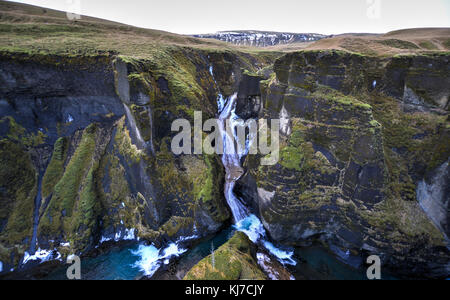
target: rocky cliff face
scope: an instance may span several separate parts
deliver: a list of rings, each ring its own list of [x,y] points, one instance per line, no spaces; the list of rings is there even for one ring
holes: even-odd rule
[[[238,106],[242,115],[255,114],[267,118],[280,118],[282,122],[282,138],[279,163],[274,166],[260,166],[258,157],[249,156],[245,163],[248,171],[241,181],[237,191],[261,217],[272,238],[279,242],[296,246],[308,245],[319,241],[349,264],[359,265],[367,254],[380,255],[385,266],[394,268],[397,274],[444,277],[450,272],[450,254],[442,233],[434,226],[417,201],[416,187],[426,174],[446,162],[450,153],[448,111],[450,70],[448,56],[408,56],[382,59],[334,51],[313,51],[287,54],[275,62],[273,76],[259,82],[261,93],[262,107],[252,111],[252,96]],[[444,207],[448,196],[447,183],[433,181],[441,193],[434,207]],[[442,219],[448,218],[448,210]]]
[[[238,83],[242,66],[249,67],[238,56],[225,52],[208,52],[176,49],[168,54],[171,64],[161,67],[150,61],[133,59],[123,56],[78,56],[74,57],[4,53],[0,56],[0,158],[2,164],[0,190],[0,259],[4,271],[16,268],[30,260],[29,254],[39,249],[50,258],[64,259],[68,254],[85,254],[103,242],[142,239],[157,245],[184,236],[200,237],[216,232],[230,217],[223,194],[224,171],[218,156],[174,156],[171,151],[171,122],[179,117],[193,121],[193,110],[202,110],[205,118],[215,117],[218,93],[229,95]]]
[[[194,37],[201,38],[215,39],[237,45],[244,46],[265,47],[281,45],[293,43],[312,42],[328,37],[320,34],[302,33],[288,33],[272,32],[250,31],[238,31],[234,32],[230,31],[224,31],[222,32],[218,32],[214,34],[202,34],[194,35]]]
[[[265,280],[268,279],[258,266],[256,259],[256,247],[243,232],[237,232],[231,239],[212,254],[201,261],[186,274],[184,280]]]
[[[450,228],[449,226],[450,222],[449,206],[450,194],[448,182],[450,181],[449,163],[448,161],[428,174],[417,186],[417,199],[424,210],[437,227],[445,234],[447,239],[450,235]]]
[[[272,59],[231,52],[198,50],[172,47],[157,60],[136,59],[112,54],[85,56],[30,55],[5,52],[0,57],[0,158],[2,167],[0,189],[0,259],[4,271],[16,268],[29,260],[28,254],[39,248],[54,258],[63,258],[70,253],[85,254],[103,242],[137,239],[159,244],[185,236],[201,237],[217,231],[231,217],[223,195],[224,170],[218,156],[174,156],[170,149],[172,120],[184,118],[192,122],[195,109],[202,111],[205,119],[216,115],[218,98],[238,93],[237,113],[244,118],[276,118],[282,121],[280,159],[276,166],[259,166],[259,156],[250,155],[245,160],[246,173],[239,182],[235,191],[262,220],[270,236],[281,244],[300,246],[320,242],[347,262],[358,266],[369,253],[381,256],[385,266],[395,268],[399,275],[438,278],[448,276],[450,256],[442,231],[448,231],[448,183],[441,179],[450,154],[448,113],[450,77],[449,59],[447,55],[405,56],[378,58],[337,51],[312,51],[289,53],[277,59],[273,66],[262,68]]]

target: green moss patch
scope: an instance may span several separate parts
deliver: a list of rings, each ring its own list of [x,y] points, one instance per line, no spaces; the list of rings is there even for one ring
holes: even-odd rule
[[[70,160],[61,179],[55,186],[53,196],[41,220],[39,227],[39,231],[43,234],[57,234],[65,227],[65,232],[70,232],[69,223],[64,221],[66,217],[69,221],[72,216],[78,196],[84,180],[92,166],[95,147],[96,145],[95,140],[97,129],[95,123],[86,128],[83,133],[81,140],[74,154]]]
[[[30,239],[31,237],[33,220],[34,202],[37,191],[37,175],[30,158],[29,154],[20,145],[3,138],[0,142],[0,179],[0,220],[7,223],[0,233],[0,240],[1,244],[8,245],[23,244],[26,238]]]
[[[51,195],[55,186],[61,178],[64,172],[64,164],[67,157],[68,143],[68,138],[59,138],[56,142],[54,146],[53,153],[51,160],[47,168],[43,178],[42,185],[42,198],[45,199]]]
[[[316,91],[311,95],[312,97],[321,98],[335,102],[344,106],[352,106],[366,110],[371,110],[371,105],[367,103],[360,101],[352,96],[350,95],[344,95],[338,91],[327,87],[319,85]]]
[[[38,131],[35,133],[30,133],[24,128],[15,121],[13,117],[7,116],[0,119],[0,123],[4,123],[7,122],[9,127],[9,131],[7,135],[9,139],[20,143],[26,147],[36,147],[45,143],[46,135],[40,131]]]
[[[188,272],[184,279],[185,280],[263,280],[267,279],[263,272],[259,268],[255,260],[252,256],[252,245],[247,236],[241,232],[237,232],[228,242],[216,250],[214,254],[207,257],[201,261]],[[213,257],[214,256],[214,265],[213,262]]]

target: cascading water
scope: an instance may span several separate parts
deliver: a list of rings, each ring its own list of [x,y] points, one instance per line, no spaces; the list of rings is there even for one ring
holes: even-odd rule
[[[234,193],[234,189],[236,182],[240,179],[244,172],[241,163],[241,158],[247,154],[249,148],[252,143],[252,136],[248,136],[245,141],[246,149],[238,149],[234,140],[238,138],[235,133],[235,128],[239,126],[244,126],[244,123],[235,113],[237,94],[234,94],[225,101],[223,97],[219,95],[218,107],[220,115],[219,118],[219,128],[223,141],[223,152],[222,161],[226,172],[225,193],[225,197],[230,208],[235,222],[234,228],[245,233],[251,241],[264,247],[283,264],[296,265],[296,261],[292,258],[294,251],[285,251],[278,248],[268,241],[264,227],[258,217],[250,213],[243,203],[238,199]]]
[[[37,242],[37,228],[39,224],[39,210],[41,205],[42,199],[42,183],[43,175],[39,173],[38,182],[38,190],[35,199],[35,209],[33,217],[33,229],[31,242],[30,249],[30,253],[34,253],[36,252]]]
[[[244,219],[248,216],[248,212],[246,208],[234,194],[233,192],[236,182],[243,174],[243,170],[240,164],[240,159],[239,154],[235,147],[234,135],[232,133],[235,127],[234,119],[231,117],[236,105],[237,94],[235,94],[229,98],[224,107],[219,117],[219,128],[223,141],[223,152],[222,161],[226,171],[225,196],[235,221],[237,223]],[[226,124],[228,119],[231,129],[232,130],[227,130]]]

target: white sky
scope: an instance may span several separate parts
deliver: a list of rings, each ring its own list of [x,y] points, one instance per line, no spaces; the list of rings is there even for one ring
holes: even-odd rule
[[[328,34],[334,34],[352,32],[364,32],[381,33],[404,28],[427,27],[450,27],[450,0],[268,0],[15,0],[21,2],[66,11],[70,10],[76,12],[78,1],[81,14],[115,21],[140,27],[158,29],[182,34],[209,33],[226,30],[259,30],[293,32],[305,33],[310,32]]]

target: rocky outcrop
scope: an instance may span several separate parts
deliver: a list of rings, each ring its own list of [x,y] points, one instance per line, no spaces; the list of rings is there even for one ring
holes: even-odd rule
[[[237,232],[231,239],[212,254],[201,261],[188,272],[184,278],[184,280],[263,280],[267,279],[266,275],[259,268],[255,258],[256,254],[256,247],[243,232]]]
[[[262,75],[254,74],[245,71],[239,85],[238,90],[236,109],[236,113],[243,119],[257,118],[262,109],[262,105],[260,89],[260,83],[264,78]]]
[[[449,206],[450,194],[448,182],[450,182],[449,161],[448,161],[433,171],[423,180],[417,185],[417,199],[426,213],[439,229],[444,232],[447,238],[450,236],[450,221]]]
[[[203,34],[193,35],[194,37],[201,38],[215,39],[237,45],[245,46],[264,47],[296,43],[312,42],[328,37],[324,35],[308,33],[289,33],[273,32],[251,31],[238,31],[234,32],[228,31],[224,31],[213,34]]]
[[[423,110],[427,108],[434,109],[449,110],[448,104],[450,92],[449,83],[449,56],[439,54],[424,56],[408,55],[385,58],[370,57],[337,51],[306,51],[287,54],[276,62],[274,68],[280,82],[294,86],[307,89],[314,83],[325,85],[342,92],[346,94],[353,93],[357,94],[361,91],[377,91],[402,101],[406,105],[412,105],[419,106]]]
[[[433,224],[421,208],[415,194],[417,185],[427,173],[446,161],[450,155],[448,141],[448,109],[449,85],[448,56],[376,58],[336,51],[308,51],[287,54],[276,61],[274,67],[275,74],[260,83],[262,103],[260,117],[282,119],[280,161],[274,166],[260,166],[258,156],[248,156],[244,165],[248,170],[237,187],[237,194],[248,200],[247,204],[257,210],[272,239],[285,244],[303,246],[320,241],[346,262],[362,261],[368,254],[379,255],[387,268],[393,267],[399,275],[440,278],[449,275],[450,255],[442,234]],[[405,95],[405,86],[419,96],[422,102],[412,104]],[[440,189],[446,192],[447,186],[444,182]]]
[[[289,53],[276,60],[273,68],[262,68],[271,59],[236,53],[170,47],[158,60],[140,60],[125,56],[61,56],[2,53],[0,59],[0,155],[3,180],[0,184],[0,260],[3,271],[23,265],[38,247],[53,258],[62,259],[69,254],[85,254],[103,242],[140,239],[159,245],[186,236],[203,236],[217,231],[231,217],[223,196],[224,170],[218,156],[175,156],[170,149],[172,121],[181,117],[193,122],[195,109],[208,118],[217,114],[217,101],[238,92],[236,112],[244,118],[276,118],[281,120],[281,136],[280,161],[274,166],[259,166],[259,156],[249,155],[245,161],[246,174],[240,179],[235,191],[261,218],[270,236],[279,243],[300,246],[321,242],[347,262],[361,261],[369,254],[379,255],[387,267],[395,267],[398,275],[437,278],[448,276],[450,256],[441,231],[447,232],[445,205],[448,198],[448,187],[441,172],[450,155],[448,114],[449,74],[448,55],[439,55],[378,58],[337,51],[312,51]],[[235,269],[211,274],[243,278]],[[255,270],[238,258],[241,270]],[[259,277],[258,271],[252,271],[249,278]]]
[[[223,194],[224,170],[218,156],[175,156],[170,149],[172,120],[183,118],[193,121],[193,110],[201,110],[207,118],[215,116],[218,94],[230,95],[240,81],[242,67],[251,68],[233,53],[207,52],[173,48],[168,50],[166,58],[171,62],[139,60],[123,56],[78,56],[74,57],[4,53],[0,56],[0,148],[3,169],[0,190],[0,259],[3,271],[14,269],[33,259],[33,252],[38,249],[49,255],[45,259],[63,259],[70,254],[83,255],[104,242],[126,240],[144,240],[157,245],[186,236],[202,237],[218,231],[230,217]]]

